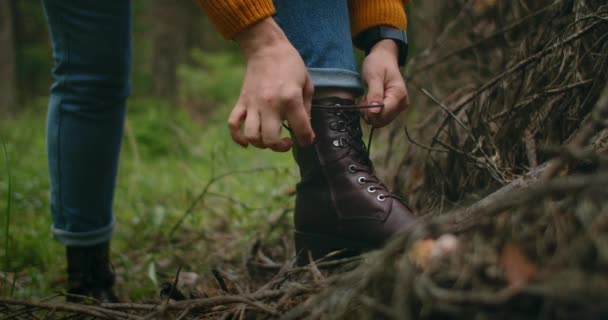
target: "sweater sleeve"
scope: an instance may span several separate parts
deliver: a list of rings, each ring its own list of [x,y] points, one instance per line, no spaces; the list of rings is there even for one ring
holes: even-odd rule
[[[232,39],[240,32],[253,24],[273,15],[276,10],[273,4],[272,0],[196,0],[199,5],[202,9],[209,17],[212,22],[226,39]]]
[[[351,23],[351,32],[353,37],[365,30],[371,27],[383,25],[401,29],[407,29],[407,19],[405,11],[405,5],[410,1],[406,0],[349,0],[349,7]]]

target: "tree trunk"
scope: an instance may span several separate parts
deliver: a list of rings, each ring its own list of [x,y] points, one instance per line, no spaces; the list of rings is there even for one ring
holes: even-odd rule
[[[10,2],[5,0],[0,0],[0,117],[4,117],[6,114],[14,112],[16,107],[16,88],[15,65],[15,48],[13,26],[12,11],[10,7]]]
[[[153,41],[153,59],[152,63],[153,73],[153,85],[154,95],[174,101],[176,97],[177,83],[176,70],[179,63],[183,61],[186,56],[188,48],[188,35],[197,30],[188,30],[190,25],[189,20],[191,16],[190,11],[196,9],[190,1],[155,0],[152,15],[154,28]]]

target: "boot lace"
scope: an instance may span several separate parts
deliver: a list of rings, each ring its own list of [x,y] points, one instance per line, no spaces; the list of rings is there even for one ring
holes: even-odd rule
[[[390,192],[388,188],[376,177],[370,157],[372,140],[375,128],[371,127],[367,147],[363,141],[363,135],[360,124],[361,112],[362,109],[376,108],[379,107],[383,109],[384,105],[346,105],[336,104],[332,106],[318,105],[312,105],[312,107],[327,110],[327,112],[335,116],[336,120],[329,125],[331,130],[347,133],[346,135],[337,139],[332,142],[333,146],[337,148],[345,148],[350,147],[352,151],[351,156],[355,163],[349,165],[347,170],[351,173],[363,172],[367,174],[370,178],[363,176],[358,177],[357,182],[362,185],[369,184],[367,188],[367,192],[372,193],[378,192],[376,199],[382,202],[389,198],[394,198],[403,202],[402,198]]]

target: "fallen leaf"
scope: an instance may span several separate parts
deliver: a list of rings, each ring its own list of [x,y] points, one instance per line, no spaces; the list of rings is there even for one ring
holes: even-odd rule
[[[473,6],[473,11],[478,15],[483,14],[490,10],[492,8],[496,7],[498,1],[494,0],[475,0]]]
[[[410,257],[414,264],[420,268],[425,269],[431,264],[433,248],[435,245],[435,240],[431,239],[424,239],[422,240],[417,240],[412,246],[410,253]]]
[[[503,247],[499,262],[500,266],[503,271],[508,284],[512,287],[526,285],[538,272],[538,266],[528,258],[519,244],[513,242],[507,244]]]
[[[437,260],[454,253],[459,250],[460,244],[458,239],[455,235],[451,234],[443,234],[436,240],[435,244],[431,250],[431,257],[433,260]]]

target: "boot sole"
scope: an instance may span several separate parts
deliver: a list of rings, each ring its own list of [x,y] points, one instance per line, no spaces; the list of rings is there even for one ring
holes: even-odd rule
[[[294,235],[297,258],[297,262],[298,266],[303,266],[308,265],[311,261],[316,261],[334,252],[340,252],[335,255],[332,255],[331,259],[341,258],[355,256],[374,249],[374,248],[364,243],[331,236],[304,232],[295,231],[295,237]]]

